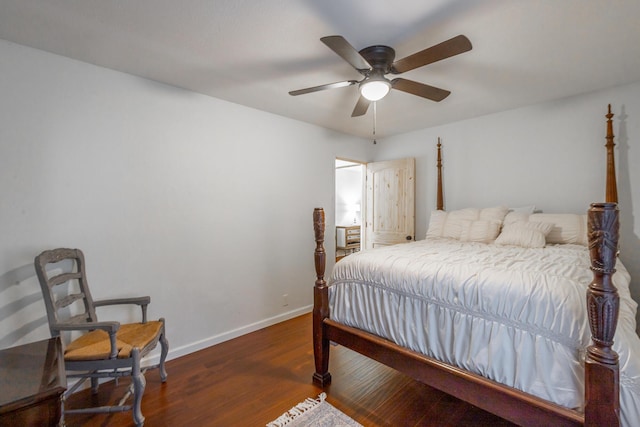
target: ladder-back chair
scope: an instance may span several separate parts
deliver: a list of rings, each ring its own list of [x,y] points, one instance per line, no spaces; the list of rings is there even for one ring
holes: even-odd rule
[[[63,415],[77,413],[111,413],[131,410],[134,422],[139,427],[145,422],[141,410],[141,402],[145,387],[144,371],[151,368],[158,368],[162,382],[166,380],[165,362],[168,351],[164,320],[147,321],[147,307],[150,302],[150,296],[93,301],[86,278],[84,254],[78,249],[59,248],[45,251],[35,258],[35,269],[42,289],[51,335],[59,337],[63,331],[66,335],[82,333],[79,337],[72,337],[65,346],[64,355],[67,378],[78,378],[77,382],[66,391],[63,398]],[[99,381],[103,378],[117,378],[131,376],[131,384],[126,394],[116,405],[74,409],[65,408],[66,397],[75,392],[86,379],[90,379],[92,391],[97,394]],[[98,321],[95,308],[118,304],[134,304],[141,307],[143,322],[124,324],[114,321]],[[154,349],[159,341],[162,346],[159,364],[141,370],[141,358]],[[133,404],[125,404],[132,393]]]

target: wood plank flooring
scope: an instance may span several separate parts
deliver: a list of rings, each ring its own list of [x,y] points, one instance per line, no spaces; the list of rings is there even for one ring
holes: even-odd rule
[[[147,385],[142,405],[146,426],[263,426],[308,397],[316,397],[322,390],[312,384],[313,364],[311,315],[307,314],[174,360],[167,362],[168,380],[163,385],[156,370],[146,373]],[[514,426],[511,423],[429,387],[341,346],[332,346],[330,365],[332,384],[326,388],[327,401],[366,427],[389,426]],[[66,426],[132,426],[131,412],[111,414],[67,415]],[[91,402],[99,404],[116,401],[128,384],[128,380],[121,380],[117,387],[112,383],[101,385],[98,396],[92,396],[89,390],[76,393],[66,404],[71,407]]]

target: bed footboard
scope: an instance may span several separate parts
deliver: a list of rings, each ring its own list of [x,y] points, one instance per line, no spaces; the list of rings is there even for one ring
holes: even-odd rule
[[[322,387],[330,384],[329,361],[330,340],[398,370],[420,381],[520,425],[589,426],[620,426],[619,408],[618,355],[611,349],[617,322],[619,298],[612,281],[618,246],[618,209],[615,203],[592,204],[588,214],[589,246],[594,277],[586,296],[589,319],[594,344],[588,348],[585,366],[585,410],[583,414],[564,408],[536,397],[403,348],[391,342],[363,331],[340,324],[329,319],[328,287],[324,278],[326,255],[323,245],[324,239],[324,210],[316,207],[313,214],[316,243],[315,256],[316,279],[314,288],[313,339],[315,364],[314,383]]]

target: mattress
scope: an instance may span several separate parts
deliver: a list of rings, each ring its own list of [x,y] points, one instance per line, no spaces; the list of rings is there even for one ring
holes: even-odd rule
[[[587,248],[579,245],[551,245],[535,249],[458,241],[452,239],[434,238],[421,241],[359,252],[346,257],[336,264],[329,282],[330,317],[335,321],[370,332],[413,350],[569,408],[581,410],[584,403],[584,361],[586,348],[590,343],[590,333],[586,312],[586,290],[593,277]],[[621,407],[623,425],[635,425],[640,419],[640,340],[635,332],[635,316],[637,305],[629,295],[630,277],[623,265],[618,262],[614,282],[620,295],[620,312],[614,347],[620,356]]]

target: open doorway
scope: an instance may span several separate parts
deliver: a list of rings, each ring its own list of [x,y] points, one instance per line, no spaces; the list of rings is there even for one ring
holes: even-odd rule
[[[363,244],[362,219],[365,205],[364,200],[364,179],[366,171],[366,165],[360,162],[343,159],[336,159],[335,166],[335,208],[336,228],[335,232],[336,244],[336,261],[352,253],[360,250]]]

